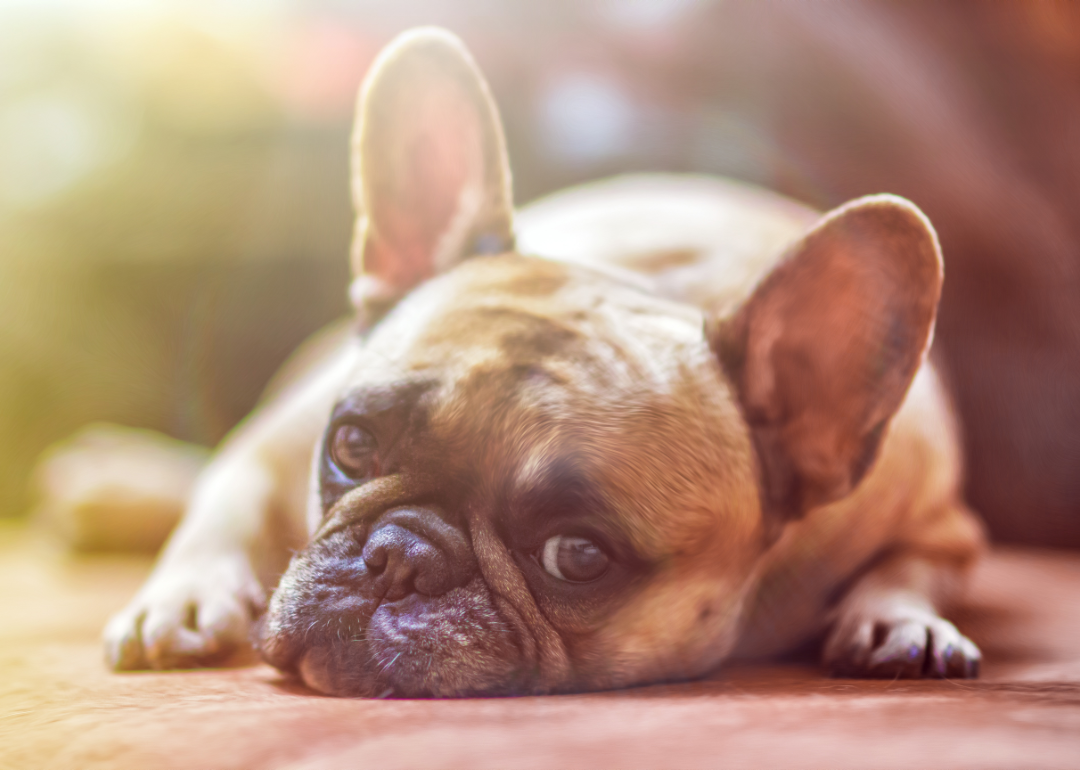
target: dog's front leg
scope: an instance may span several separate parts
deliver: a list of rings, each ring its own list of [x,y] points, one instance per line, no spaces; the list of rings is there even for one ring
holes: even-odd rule
[[[210,662],[235,650],[247,640],[250,623],[264,608],[265,592],[257,576],[255,562],[267,547],[266,521],[273,498],[273,475],[254,458],[239,453],[218,458],[203,472],[184,519],[168,543],[150,577],[132,602],[111,620],[105,631],[106,653],[109,663],[116,669],[175,668]]]
[[[970,678],[978,675],[981,653],[976,645],[938,614],[938,608],[945,601],[960,576],[957,567],[915,554],[898,553],[876,565],[860,578],[841,601],[836,610],[835,623],[824,647],[823,660],[826,667],[836,676],[880,678]]]
[[[115,669],[172,668],[211,664],[250,646],[250,625],[264,610],[267,593],[286,565],[291,551],[302,547],[306,538],[305,515],[310,458],[350,362],[344,352],[257,412],[233,434],[199,478],[183,520],[172,535],[147,582],[128,606],[111,619],[104,632],[107,661]]]

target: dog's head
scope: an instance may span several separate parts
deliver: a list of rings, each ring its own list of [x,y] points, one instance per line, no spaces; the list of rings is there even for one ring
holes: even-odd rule
[[[355,241],[353,299],[370,328],[316,455],[317,493],[309,547],[295,557],[272,599],[261,640],[265,658],[323,692],[353,695],[445,696],[592,689],[698,676],[715,667],[735,642],[741,609],[763,553],[783,521],[848,493],[870,466],[889,419],[900,403],[929,341],[940,285],[940,262],[932,231],[911,204],[879,196],[824,217],[738,309],[720,319],[658,297],[633,280],[514,252],[509,174],[498,116],[482,78],[460,43],[445,33],[420,30],[401,37],[377,60],[361,92],[354,145],[354,196],[360,212]]]

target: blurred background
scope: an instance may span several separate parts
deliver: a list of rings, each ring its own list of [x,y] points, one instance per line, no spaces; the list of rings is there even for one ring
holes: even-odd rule
[[[998,540],[1080,547],[1080,2],[1041,0],[978,2],[728,2],[720,0],[214,0],[0,0],[0,516],[19,516],[28,509],[27,476],[39,450],[93,419],[151,428],[211,446],[251,408],[269,377],[298,342],[346,311],[347,249],[351,225],[347,181],[347,140],[356,88],[379,47],[409,25],[443,24],[465,39],[488,77],[504,117],[519,204],[573,182],[628,170],[713,172],[751,181],[825,209],[862,194],[886,191],[908,196],[927,212],[940,233],[948,272],[936,343],[965,424],[969,497]]]

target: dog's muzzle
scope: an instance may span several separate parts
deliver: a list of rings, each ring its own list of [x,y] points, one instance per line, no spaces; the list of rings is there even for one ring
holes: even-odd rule
[[[334,695],[452,696],[517,690],[523,661],[518,636],[498,610],[480,571],[466,531],[433,506],[399,505],[379,514],[368,505],[339,513],[291,563],[272,598],[259,640],[264,658],[279,669],[299,675],[310,687]]]

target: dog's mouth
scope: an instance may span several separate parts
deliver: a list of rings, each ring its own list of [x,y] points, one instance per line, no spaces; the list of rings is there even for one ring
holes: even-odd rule
[[[425,586],[423,574],[387,580],[388,566],[372,556],[371,536],[362,542],[347,530],[318,541],[294,559],[275,592],[261,628],[259,644],[265,660],[281,670],[300,677],[307,686],[327,694],[343,696],[452,697],[530,692],[529,665],[519,627],[501,616],[482,577],[474,570],[467,581],[440,593],[428,587],[425,595],[415,585]]]
[[[366,624],[366,633],[343,644],[334,639],[324,639],[304,650],[297,664],[297,672],[306,684],[322,692],[334,695],[420,697],[456,697],[485,694],[505,694],[519,691],[518,673],[520,656],[511,636],[512,632],[497,620],[475,593],[462,589],[438,607],[414,598],[379,607]]]

